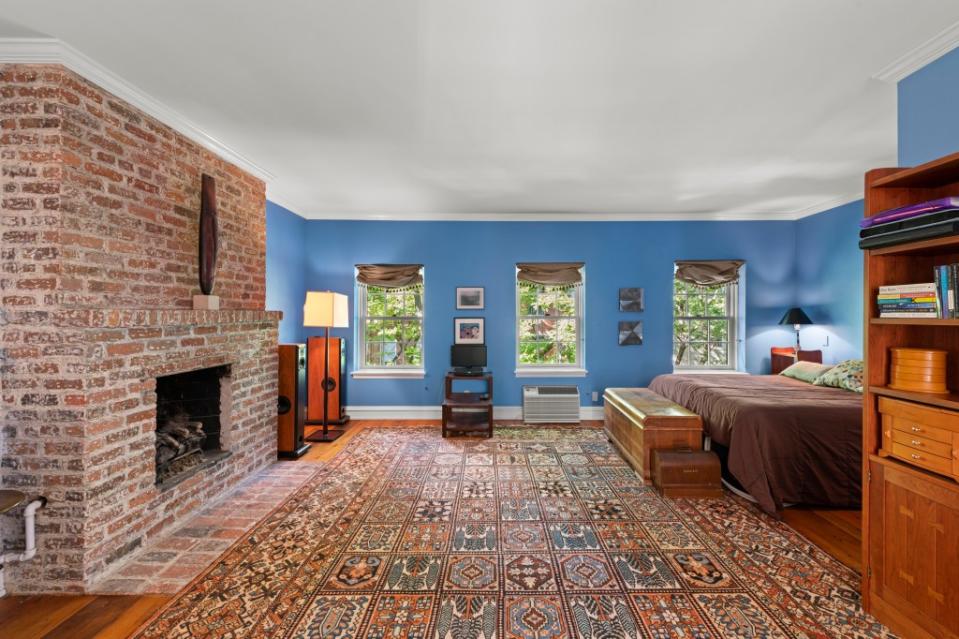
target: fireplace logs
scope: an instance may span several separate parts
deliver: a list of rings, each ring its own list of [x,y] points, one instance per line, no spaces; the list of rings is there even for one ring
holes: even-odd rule
[[[202,462],[202,450],[206,435],[201,421],[191,421],[189,415],[184,412],[178,412],[167,419],[159,425],[156,434],[156,470],[158,483],[169,477],[182,472]]]

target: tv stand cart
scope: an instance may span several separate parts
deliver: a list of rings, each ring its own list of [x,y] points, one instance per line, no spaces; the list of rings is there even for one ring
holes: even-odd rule
[[[445,377],[445,389],[442,407],[442,436],[446,438],[449,433],[457,434],[475,432],[482,432],[488,438],[492,436],[493,422],[493,375],[487,371],[480,375],[463,374],[451,369]],[[456,380],[484,381],[486,390],[482,392],[454,391],[453,385]]]

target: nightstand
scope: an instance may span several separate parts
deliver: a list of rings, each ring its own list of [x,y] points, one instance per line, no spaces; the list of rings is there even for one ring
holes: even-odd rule
[[[786,368],[797,361],[806,361],[818,363],[822,363],[822,350],[800,350],[797,358],[795,348],[791,347],[771,347],[771,374],[779,374]]]

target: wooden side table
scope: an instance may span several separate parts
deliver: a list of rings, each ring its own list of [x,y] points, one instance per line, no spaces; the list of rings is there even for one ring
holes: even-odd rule
[[[442,437],[452,433],[483,432],[487,438],[492,437],[493,423],[493,379],[490,371],[480,375],[464,375],[451,371],[446,375],[444,398],[442,406]],[[452,383],[457,380],[482,380],[485,384],[485,392],[454,392]]]
[[[806,361],[818,363],[822,363],[822,350],[802,350],[798,351],[798,356],[795,348],[791,347],[771,347],[771,374],[775,375],[781,373],[783,370],[797,361]]]

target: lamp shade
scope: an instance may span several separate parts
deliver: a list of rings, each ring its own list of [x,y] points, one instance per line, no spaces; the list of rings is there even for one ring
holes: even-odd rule
[[[793,307],[786,312],[778,324],[785,325],[804,325],[813,324],[813,323],[805,312],[800,307]]]
[[[344,294],[327,291],[307,291],[304,309],[304,326],[311,327],[344,328],[349,327],[348,297]]]

